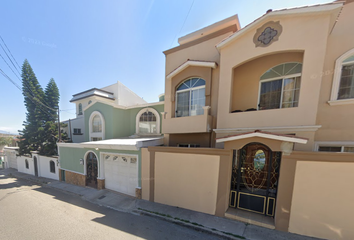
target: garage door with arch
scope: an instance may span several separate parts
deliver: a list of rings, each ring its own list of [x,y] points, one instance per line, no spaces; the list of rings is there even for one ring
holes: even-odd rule
[[[128,195],[135,196],[135,190],[138,185],[138,160],[137,162],[138,157],[134,155],[121,155],[105,154],[104,157],[105,186],[105,188],[120,192]]]

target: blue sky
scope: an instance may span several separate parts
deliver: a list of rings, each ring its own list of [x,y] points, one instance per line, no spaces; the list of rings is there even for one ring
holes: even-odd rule
[[[149,102],[158,102],[158,95],[164,92],[165,60],[163,51],[178,45],[177,40],[180,37],[238,13],[241,27],[246,25],[263,14],[269,9],[278,9],[329,2],[327,1],[299,0],[295,1],[273,0],[266,1],[206,0],[180,0],[176,1],[166,0],[77,0],[73,1],[63,0],[34,0],[30,1],[22,0],[8,0],[2,2],[2,12],[0,16],[1,27],[0,34],[21,67],[23,62],[27,58],[43,88],[45,88],[50,78],[54,78],[59,88],[60,96],[61,120],[66,120],[75,117],[75,105],[69,102],[73,94],[95,87],[100,88],[113,84],[118,80]],[[0,74],[1,97],[0,106],[0,130],[14,133],[23,128],[22,124],[25,119],[25,110],[22,93],[11,83]],[[0,68],[21,87],[21,83],[11,71],[2,59],[0,59]],[[0,53],[6,57],[1,48]]]

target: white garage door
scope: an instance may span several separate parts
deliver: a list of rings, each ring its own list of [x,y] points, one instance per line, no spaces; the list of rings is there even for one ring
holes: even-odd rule
[[[102,159],[105,159],[104,165],[105,177],[105,187],[112,190],[133,196],[135,196],[135,189],[138,185],[138,166],[137,156],[115,155],[107,155]]]

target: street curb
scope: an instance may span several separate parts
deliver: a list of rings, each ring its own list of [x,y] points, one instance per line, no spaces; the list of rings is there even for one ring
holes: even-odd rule
[[[202,226],[204,227],[194,225],[191,223],[187,223],[182,221],[176,220],[173,218],[166,217],[156,214],[142,210],[133,210],[133,212],[142,215],[144,215],[160,219],[166,221],[182,226],[190,228],[194,230],[198,231],[215,235],[221,237],[225,239],[232,240],[238,240],[242,239],[247,240],[247,238],[243,237],[242,238],[238,237],[234,237],[218,231],[218,230],[215,231],[206,227]]]

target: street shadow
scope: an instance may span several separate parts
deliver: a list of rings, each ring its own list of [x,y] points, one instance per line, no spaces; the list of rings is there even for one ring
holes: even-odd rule
[[[55,199],[103,215],[103,217],[98,217],[90,220],[92,221],[129,234],[145,239],[161,239],[162,236],[168,236],[168,239],[180,239],[182,235],[186,233],[190,229],[184,229],[177,225],[155,218],[147,216],[115,211],[109,208],[98,205],[84,200],[77,195],[48,187],[44,184],[33,184],[26,180],[16,179],[16,182],[2,185],[0,187],[2,189],[14,187],[29,186],[37,185],[38,187],[31,190],[52,196]],[[215,239],[215,235],[214,237],[209,239]]]
[[[39,186],[38,184],[28,181],[21,181],[16,178],[17,177],[10,176],[0,175],[0,180],[3,179],[12,179],[13,181],[14,182],[4,184],[0,184],[0,190],[3,189],[20,188],[18,187],[25,186],[29,186],[27,187],[35,186]]]

